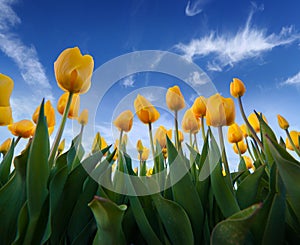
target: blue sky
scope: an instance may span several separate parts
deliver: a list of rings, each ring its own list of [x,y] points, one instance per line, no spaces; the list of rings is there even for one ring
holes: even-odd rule
[[[276,116],[279,112],[288,119],[292,129],[300,130],[298,105],[300,92],[300,37],[299,0],[288,0],[284,2],[268,0],[264,1],[210,0],[176,1],[172,0],[116,1],[95,1],[21,0],[0,0],[0,56],[1,72],[12,77],[15,82],[15,88],[12,97],[13,114],[15,121],[30,117],[43,96],[51,99],[54,105],[62,93],[56,84],[53,69],[53,64],[60,52],[66,48],[78,46],[82,52],[91,54],[95,61],[95,69],[111,59],[133,51],[152,50],[162,50],[176,53],[199,65],[212,80],[217,90],[225,96],[229,96],[229,84],[233,77],[238,77],[244,81],[247,87],[247,92],[243,99],[248,114],[255,109],[264,113],[274,130],[284,136],[278,128]],[[114,103],[107,101],[103,108],[112,109],[118,101],[120,93],[127,94],[146,85],[168,87],[178,82],[174,79],[150,74],[136,74],[123,79],[111,89],[109,96]],[[111,137],[111,115],[103,113],[98,127],[104,136]],[[171,127],[173,122],[168,122],[168,116],[163,113],[162,120],[156,124],[166,124]],[[145,129],[137,122],[132,134],[138,134]],[[1,142],[9,135],[6,128],[0,128]],[[189,102],[190,96],[189,91],[184,89],[183,93]],[[242,122],[238,112],[236,122]]]

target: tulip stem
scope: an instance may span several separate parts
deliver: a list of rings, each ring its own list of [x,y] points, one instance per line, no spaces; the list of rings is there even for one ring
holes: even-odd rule
[[[178,128],[178,112],[179,111],[175,110],[175,145],[178,151],[180,147],[179,137]]]
[[[247,136],[245,139],[247,147],[249,153],[251,158],[252,158],[253,162],[255,162],[255,159],[249,146],[249,144],[247,138]]]
[[[16,147],[19,142],[21,138],[21,136],[18,136],[15,142],[14,147]]]
[[[287,137],[292,146],[294,150],[297,154],[299,156],[300,156],[300,152],[294,143],[291,137],[288,129],[285,129],[285,131],[287,135]]]
[[[223,161],[226,174],[226,175],[230,176],[229,164],[228,163],[226,155],[224,140],[223,135],[222,126],[219,126],[218,129],[218,131],[220,143],[222,154],[222,161]],[[231,180],[231,177],[230,178]]]
[[[194,140],[196,149],[199,153],[199,150],[198,146],[196,132],[194,135]]]
[[[154,161],[155,155],[154,144],[153,140],[152,129],[152,124],[151,123],[147,124],[149,125],[149,134],[151,147],[153,158]]]
[[[74,93],[70,92],[68,98],[68,99],[64,112],[60,125],[58,132],[56,136],[53,144],[51,148],[50,154],[48,160],[51,169],[52,165],[53,167],[55,157],[63,132],[69,112],[72,100],[73,94]]]
[[[123,129],[122,131],[121,129],[119,138],[118,151],[118,170],[120,170],[120,167],[121,153],[122,140],[123,134]]]
[[[238,143],[237,142],[235,143],[237,148],[240,159],[241,161],[242,157],[242,156]]]
[[[264,148],[262,143],[258,137],[257,136],[255,131],[249,122],[245,114],[242,103],[241,96],[239,96],[238,99],[239,107],[243,118],[246,124],[252,135],[252,136],[259,145],[261,148],[263,152],[264,150]]]
[[[206,137],[205,133],[204,122],[204,118],[205,117],[201,116],[201,125],[202,135],[203,141],[205,141],[205,137]]]
[[[193,149],[193,146],[192,135],[191,130],[189,134],[190,146],[192,147]]]

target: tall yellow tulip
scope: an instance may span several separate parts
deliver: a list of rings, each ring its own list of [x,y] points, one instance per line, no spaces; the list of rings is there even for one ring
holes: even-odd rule
[[[169,109],[173,111],[178,111],[184,108],[185,106],[185,101],[180,89],[179,86],[175,85],[175,86],[169,88],[166,94],[166,103]]]
[[[0,106],[0,126],[4,126],[9,125],[13,123],[12,112],[12,110],[10,106],[6,106],[4,107]]]
[[[251,113],[248,117],[248,120],[250,124],[255,131],[256,133],[260,132],[260,124],[258,119],[255,113]],[[265,116],[263,115],[262,114],[262,118],[267,124],[267,120]],[[260,112],[259,115],[261,114]]]
[[[172,140],[172,130],[167,130],[164,126],[160,126],[156,131],[154,138],[155,142],[155,144],[157,140],[162,149],[163,148],[165,147],[167,142],[166,140],[166,136],[168,136],[170,140],[171,138]]]
[[[249,133],[247,132],[249,131],[246,125],[247,124],[244,124],[240,125],[240,127],[243,133],[243,135],[245,138],[248,137]]]
[[[228,133],[227,135],[229,143],[237,143],[243,140],[243,133],[239,126],[237,125],[239,124],[234,123],[228,127]]]
[[[183,117],[182,122],[182,128],[184,132],[195,134],[196,133],[199,131],[201,124],[200,126],[200,121],[194,114],[191,109],[187,109]]]
[[[80,97],[78,94],[74,94],[72,98],[72,100],[70,108],[68,115],[68,118],[73,119],[73,118],[77,118],[78,116],[79,109],[80,105]],[[59,99],[57,105],[57,109],[60,114],[63,115],[64,111],[66,107],[67,102],[69,94],[70,93],[64,93]]]
[[[55,116],[55,111],[50,101],[48,100],[44,105],[44,115],[45,115],[48,127],[52,127],[55,126],[56,121]],[[37,124],[38,119],[40,110],[40,106],[38,106],[33,114],[32,119],[34,122],[35,123]]]
[[[247,146],[243,140],[241,141],[240,141],[237,143],[241,154],[244,154],[247,150]],[[236,154],[239,154],[238,149],[236,144],[233,144],[233,149]]]
[[[253,169],[254,171],[255,168],[250,157],[248,156],[243,156],[243,158],[245,162],[246,168],[249,169]]]
[[[3,142],[0,146],[0,153],[2,153],[4,155],[7,153],[10,148],[12,140],[13,139],[9,138]]]
[[[295,131],[291,131],[290,134],[291,139],[293,142],[296,148],[297,149],[299,150],[300,149],[299,146],[299,140],[300,132]],[[289,139],[287,137],[286,140],[286,147],[290,150],[294,151],[294,149]]]
[[[148,159],[150,151],[149,148],[145,147],[144,146],[142,153],[143,154],[138,154],[138,159],[144,161],[146,161]]]
[[[21,121],[8,125],[8,128],[13,135],[24,138],[28,138],[32,136],[33,136],[35,130],[35,126],[33,122],[29,120],[21,120]]]
[[[192,106],[192,112],[196,115],[194,116],[201,118],[199,117],[204,117],[206,114],[206,107],[207,99],[205,97],[201,96],[197,98],[196,98]]]
[[[289,124],[287,120],[285,118],[278,114],[277,116],[278,122],[278,123],[280,127],[281,128],[285,130],[289,128]]]
[[[0,126],[5,126],[10,124],[13,123],[12,112],[10,105],[10,98],[14,85],[14,84],[13,80],[9,77],[5,75],[0,73]]]
[[[129,132],[131,130],[133,122],[133,117],[134,117],[133,113],[129,110],[125,110],[127,111],[124,111],[115,119],[114,124],[117,128],[121,131]]]
[[[78,93],[82,94],[87,92],[90,87],[91,83],[91,79],[94,67],[94,62],[92,56],[88,55],[82,55],[78,47],[73,47],[75,48],[70,48],[66,49],[61,53],[57,59],[54,64],[55,75],[57,82],[58,86],[63,90],[67,92],[74,93]]]
[[[160,116],[160,114],[152,104],[144,97],[139,94],[138,93],[136,100],[135,98],[134,104],[135,110],[138,117],[143,123],[148,124],[157,121]]]
[[[84,126],[88,123],[88,110],[86,109],[84,109],[81,113],[79,117],[78,118],[79,125],[80,123],[83,127]]]
[[[230,84],[230,92],[233,97],[237,98],[243,96],[246,90],[244,83],[239,79],[237,78],[233,78],[233,80]]]

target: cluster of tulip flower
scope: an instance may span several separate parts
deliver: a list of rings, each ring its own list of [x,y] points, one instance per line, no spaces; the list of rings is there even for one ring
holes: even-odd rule
[[[96,133],[91,152],[84,159],[84,150],[81,144],[83,130],[88,123],[88,112],[85,108],[79,115],[80,95],[89,91],[94,65],[93,58],[89,55],[82,55],[79,49],[75,47],[64,50],[59,56],[54,64],[55,76],[59,87],[65,92],[58,100],[57,109],[62,116],[54,141],[50,150],[49,139],[56,125],[55,110],[50,101],[44,102],[33,112],[32,119],[13,123],[10,99],[14,84],[10,77],[0,74],[0,126],[8,126],[8,130],[18,139],[7,139],[0,147],[3,157],[0,164],[0,244],[114,244],[217,244],[221,243],[230,244],[287,242],[292,244],[300,238],[300,198],[299,191],[300,163],[291,156],[285,148],[294,151],[300,156],[300,133],[295,131],[289,132],[289,124],[282,116],[278,114],[278,124],[286,133],[287,137],[285,143],[281,137],[279,142],[262,113],[252,113],[247,117],[242,106],[242,97],[246,91],[244,83],[236,77],[230,84],[230,94],[237,99],[244,124],[239,126],[235,121],[235,106],[233,98],[225,98],[218,93],[206,99],[202,96],[196,98],[191,108],[186,109],[181,122],[181,132],[178,123],[178,112],[186,107],[185,100],[178,85],[169,88],[166,94],[166,104],[174,114],[174,130],[159,126],[153,137],[152,126],[159,119],[160,113],[144,96],[138,95],[134,101],[135,113],[141,122],[148,126],[150,150],[139,139],[136,146],[140,163],[139,169],[132,168],[130,156],[126,153],[127,132],[133,128],[134,113],[129,110],[121,112],[113,123],[120,132],[120,137],[115,143],[112,151],[100,133]],[[112,175],[114,168],[119,172],[138,177],[144,177],[164,184],[173,183],[176,174],[170,170],[175,159],[179,159],[181,167],[186,172],[180,180],[157,193],[141,196],[126,195],[98,183],[84,169],[88,169],[97,174],[97,178],[105,178],[103,173],[109,173],[107,180],[113,187],[134,188],[132,184],[124,183],[124,179],[119,175]],[[64,152],[65,140],[61,140],[67,118],[77,119],[81,127],[79,135],[74,138],[69,150]],[[237,173],[230,171],[225,149],[223,134],[223,127],[228,127],[227,138],[235,153],[239,155],[240,161]],[[19,156],[14,157],[14,149],[21,138],[30,138],[26,147]],[[190,134],[188,148],[190,152],[190,160],[182,150],[184,139],[183,132]],[[218,129],[220,149],[209,127],[214,127]],[[153,157],[153,169],[145,167],[151,150]],[[203,138],[203,146],[199,147],[196,136],[200,131]],[[199,178],[203,169],[208,169],[210,174],[204,179]],[[157,178],[156,174],[170,168],[161,176]],[[144,182],[140,182],[140,188],[148,189]],[[14,170],[10,171],[13,163]],[[247,151],[249,156],[244,155]]]

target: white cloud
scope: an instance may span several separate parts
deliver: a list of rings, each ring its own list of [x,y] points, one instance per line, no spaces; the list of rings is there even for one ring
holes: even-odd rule
[[[132,74],[131,76],[129,76],[124,79],[123,80],[122,84],[125,88],[130,87],[134,87],[134,82],[135,84],[134,77]]]
[[[185,11],[185,14],[190,17],[194,16],[202,12],[203,11],[203,7],[206,2],[207,4],[207,0],[191,0],[193,1],[188,1]]]
[[[297,74],[291,77],[290,77],[283,82],[282,81],[281,85],[300,85],[300,70]]]
[[[207,80],[207,76],[206,78],[205,74],[200,74],[199,72],[195,71],[191,73],[190,73],[188,78],[185,80],[193,86],[196,85],[203,85],[207,83],[208,82]]]
[[[257,28],[251,25],[252,17],[255,10],[262,10],[261,7],[252,6],[255,8],[250,13],[246,22],[245,26],[233,34],[223,33],[225,34],[218,34],[215,32],[211,32],[210,34],[197,39],[193,39],[187,44],[180,43],[175,46],[183,55],[187,60],[191,61],[194,59],[201,57],[209,56],[213,59],[208,63],[207,68],[214,71],[220,71],[225,67],[229,66],[231,67],[241,61],[248,59],[261,57],[263,53],[270,51],[275,47],[287,45],[300,40],[300,34],[295,31],[293,27],[283,27],[279,34],[274,33],[268,34],[266,30]]]

